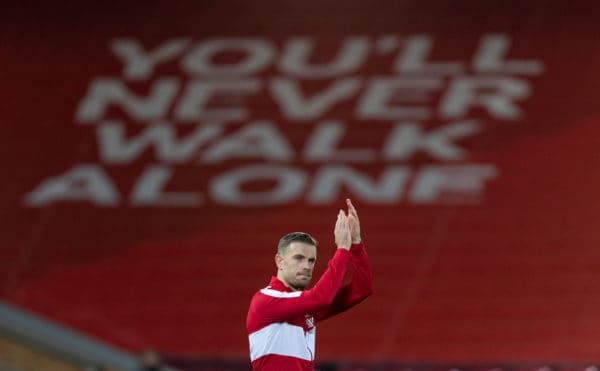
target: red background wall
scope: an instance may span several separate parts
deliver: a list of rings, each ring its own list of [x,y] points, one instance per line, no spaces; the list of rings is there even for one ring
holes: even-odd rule
[[[332,251],[333,217],[347,195],[358,207],[375,276],[376,294],[358,308],[319,326],[319,359],[474,361],[507,360],[591,360],[600,358],[600,265],[598,207],[600,124],[598,78],[598,6],[590,2],[476,2],[472,1],[330,2],[151,2],[135,4],[35,5],[26,3],[5,8],[0,25],[0,128],[4,181],[0,183],[0,286],[1,298],[135,352],[151,346],[172,354],[206,357],[248,357],[244,323],[248,301],[255,290],[265,285],[273,270],[272,256],[278,237],[292,230],[307,230],[320,240],[319,265],[321,272]],[[327,59],[346,37],[358,35],[376,40],[385,35],[430,35],[435,41],[432,60],[469,60],[480,37],[494,32],[508,35],[512,41],[508,59],[542,61],[544,73],[525,77],[533,91],[519,105],[524,115],[509,123],[476,108],[468,116],[481,121],[486,130],[458,144],[468,152],[467,163],[494,165],[499,175],[485,185],[485,195],[475,203],[451,203],[451,195],[427,206],[406,201],[377,203],[348,188],[335,202],[318,205],[308,202],[305,194],[284,204],[261,207],[226,206],[210,199],[200,207],[135,207],[125,201],[107,208],[84,201],[55,202],[45,206],[27,206],[25,198],[45,180],[82,164],[96,164],[105,169],[125,199],[144,166],[158,162],[150,149],[130,164],[102,164],[94,128],[77,122],[74,114],[93,80],[101,76],[121,77],[121,64],[108,49],[109,41],[125,37],[137,39],[149,50],[173,37],[187,37],[198,42],[211,37],[257,37],[280,46],[293,35],[310,37],[319,45],[314,58]],[[360,121],[351,113],[356,100],[349,100],[324,117],[344,120],[349,133],[342,145],[379,148],[393,121]],[[209,180],[234,167],[271,161],[260,159],[234,159],[214,166],[191,162],[171,165],[177,173],[171,189],[206,189]],[[267,94],[258,94],[241,103],[251,105],[253,118],[270,118],[299,152],[315,122],[303,126],[285,119]],[[422,154],[403,162],[376,161],[351,165],[374,178],[388,165],[422,166],[438,162]],[[389,74],[390,56],[383,60],[372,58],[354,75],[364,79]],[[186,79],[174,62],[157,69],[150,80],[130,83],[141,95],[156,78],[170,76]],[[313,174],[322,166],[297,159],[287,164]],[[281,74],[272,66],[257,76],[265,81]],[[128,118],[123,112],[113,108],[106,118]],[[130,134],[141,130],[137,123],[125,121]],[[426,122],[427,128],[444,124],[437,118]],[[237,100],[214,103],[237,106]],[[179,126],[180,134],[192,130]]]

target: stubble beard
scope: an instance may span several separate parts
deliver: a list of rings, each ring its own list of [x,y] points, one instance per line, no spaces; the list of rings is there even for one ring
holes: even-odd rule
[[[290,282],[290,286],[294,289],[298,291],[302,291],[303,290],[307,287],[310,282],[310,279],[306,281],[306,283],[295,281],[297,282]]]

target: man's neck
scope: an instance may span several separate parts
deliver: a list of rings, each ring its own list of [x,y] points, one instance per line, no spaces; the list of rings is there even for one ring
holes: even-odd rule
[[[277,278],[281,283],[282,281],[283,285],[293,291],[301,291],[304,289],[302,288],[297,288],[291,285],[282,278],[279,276],[277,276]]]

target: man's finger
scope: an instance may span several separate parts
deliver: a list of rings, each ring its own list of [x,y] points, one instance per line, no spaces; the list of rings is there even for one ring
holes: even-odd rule
[[[338,214],[338,215],[336,223],[336,227],[341,227],[343,224],[344,218],[345,220],[345,215],[343,211],[341,209]]]
[[[350,199],[346,199],[346,202],[348,206],[349,212],[356,215],[357,213],[356,209],[352,203]]]
[[[345,228],[346,222],[347,224],[347,219],[343,211],[340,211],[339,217],[340,219],[340,226],[343,228],[341,229]]]

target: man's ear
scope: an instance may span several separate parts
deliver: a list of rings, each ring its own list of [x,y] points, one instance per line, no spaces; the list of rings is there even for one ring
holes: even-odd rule
[[[281,265],[283,261],[283,257],[281,255],[277,254],[276,254],[274,258],[275,258],[275,262],[278,269],[281,269]]]

